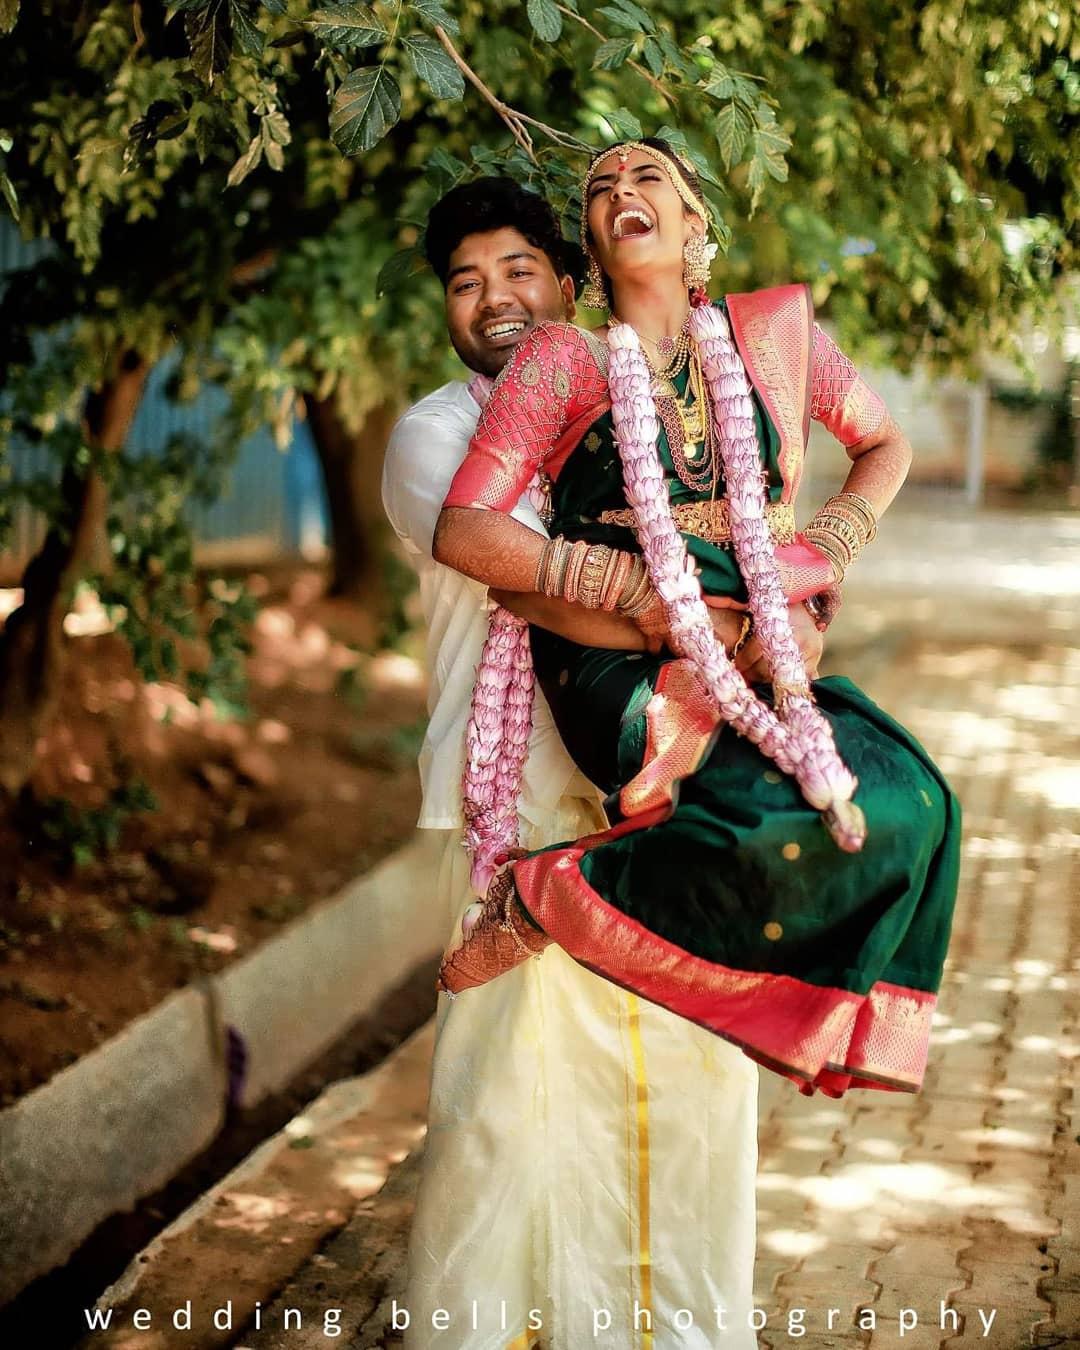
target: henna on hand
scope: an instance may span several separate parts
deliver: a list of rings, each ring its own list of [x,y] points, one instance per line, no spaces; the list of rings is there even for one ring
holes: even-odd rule
[[[513,591],[534,592],[537,566],[547,539],[503,512],[475,507],[451,507],[443,507],[437,522],[431,552],[435,560],[479,581]]]
[[[853,463],[841,490],[858,493],[872,503],[879,519],[900,490],[907,476],[912,459],[912,449],[903,432],[888,413],[881,426],[870,435],[846,448]]]

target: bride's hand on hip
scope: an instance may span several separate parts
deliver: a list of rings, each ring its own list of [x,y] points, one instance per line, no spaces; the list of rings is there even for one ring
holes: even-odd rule
[[[818,678],[818,669],[824,646],[824,634],[818,630],[812,618],[801,601],[787,607],[793,635],[797,643],[805,665],[808,677],[812,680]],[[771,675],[758,637],[752,634],[735,659],[736,667],[750,684],[771,682]]]

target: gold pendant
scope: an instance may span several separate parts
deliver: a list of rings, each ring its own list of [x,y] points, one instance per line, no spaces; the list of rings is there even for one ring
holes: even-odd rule
[[[701,452],[703,445],[699,442],[686,442],[684,445],[684,454],[687,460],[693,460],[697,459]]]

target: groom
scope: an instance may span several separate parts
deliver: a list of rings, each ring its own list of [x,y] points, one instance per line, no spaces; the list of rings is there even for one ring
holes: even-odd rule
[[[425,1157],[410,1240],[405,1305],[411,1317],[405,1350],[440,1344],[431,1319],[450,1309],[456,1331],[466,1322],[476,1350],[579,1344],[585,1305],[621,1310],[629,1329],[637,1295],[659,1315],[694,1295],[701,1255],[689,1217],[708,1218],[710,1248],[723,1257],[723,1288],[749,1302],[752,1270],[757,1069],[739,1050],[590,973],[553,945],[542,956],[454,1001],[439,999]],[[451,480],[463,459],[492,381],[536,323],[573,320],[581,251],[565,241],[547,202],[504,178],[484,178],[451,190],[431,211],[426,234],[427,257],[444,287],[448,337],[472,378],[450,382],[413,404],[392,430],[382,479],[385,511],[418,573],[428,636],[430,722],[420,756],[423,801],[419,825],[445,833],[439,875],[423,879],[433,903],[443,905],[450,941],[469,900],[468,861],[461,844],[464,741],[473,683],[492,601],[580,643],[645,650],[641,632],[629,619],[538,595],[498,594],[432,560],[432,534]],[[599,793],[569,760],[539,689],[520,801],[523,845],[534,849],[606,827]],[[820,655],[821,637],[801,605],[790,613],[811,671]],[[538,532],[547,532],[524,496],[512,514]],[[472,1326],[484,1298],[500,1311],[499,1325]],[[647,1279],[649,1231],[655,1259],[671,1274]],[[753,680],[756,657],[747,643],[737,664]],[[700,1293],[703,1314],[717,1286],[705,1272]],[[689,1204],[684,1181],[712,1177]],[[697,1101],[705,1114],[687,1116],[689,1101]]]
[[[504,177],[485,177],[451,190],[431,209],[426,232],[427,258],[444,287],[447,328],[451,344],[473,378],[447,383],[410,407],[391,432],[383,473],[383,502],[388,517],[418,573],[429,639],[431,720],[419,762],[425,798],[420,827],[443,828],[459,816],[460,778],[465,723],[479,648],[459,640],[466,627],[482,641],[489,607],[486,588],[432,560],[431,545],[436,521],[453,475],[463,459],[491,384],[518,345],[541,321],[571,322],[575,315],[575,278],[584,269],[580,247],[565,240],[550,206],[540,197]],[[492,595],[521,616],[585,644],[644,649],[640,631],[631,621],[536,595]],[[554,805],[573,770],[564,752],[548,754],[550,740],[558,740],[544,706],[537,699],[539,735],[531,750],[526,784],[547,785],[542,801]],[[534,508],[523,498],[512,515],[538,532],[547,534]],[[443,643],[448,631],[457,634],[452,649]]]

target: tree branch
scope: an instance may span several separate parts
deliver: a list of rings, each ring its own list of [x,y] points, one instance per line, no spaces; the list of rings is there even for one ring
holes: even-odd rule
[[[677,106],[675,99],[657,78],[637,62],[633,60],[627,60],[627,64],[649,83],[666,101],[673,108]],[[588,20],[561,4],[557,4],[557,8],[561,13],[574,20],[603,42],[609,40],[606,36],[591,24]]]
[[[455,64],[494,109],[510,130],[518,144],[533,163],[538,163],[533,147],[533,140],[525,126],[532,126],[563,148],[591,151],[591,147],[576,138],[558,130],[511,107],[497,97],[471,68],[454,46],[444,29],[435,25],[435,34]]]

